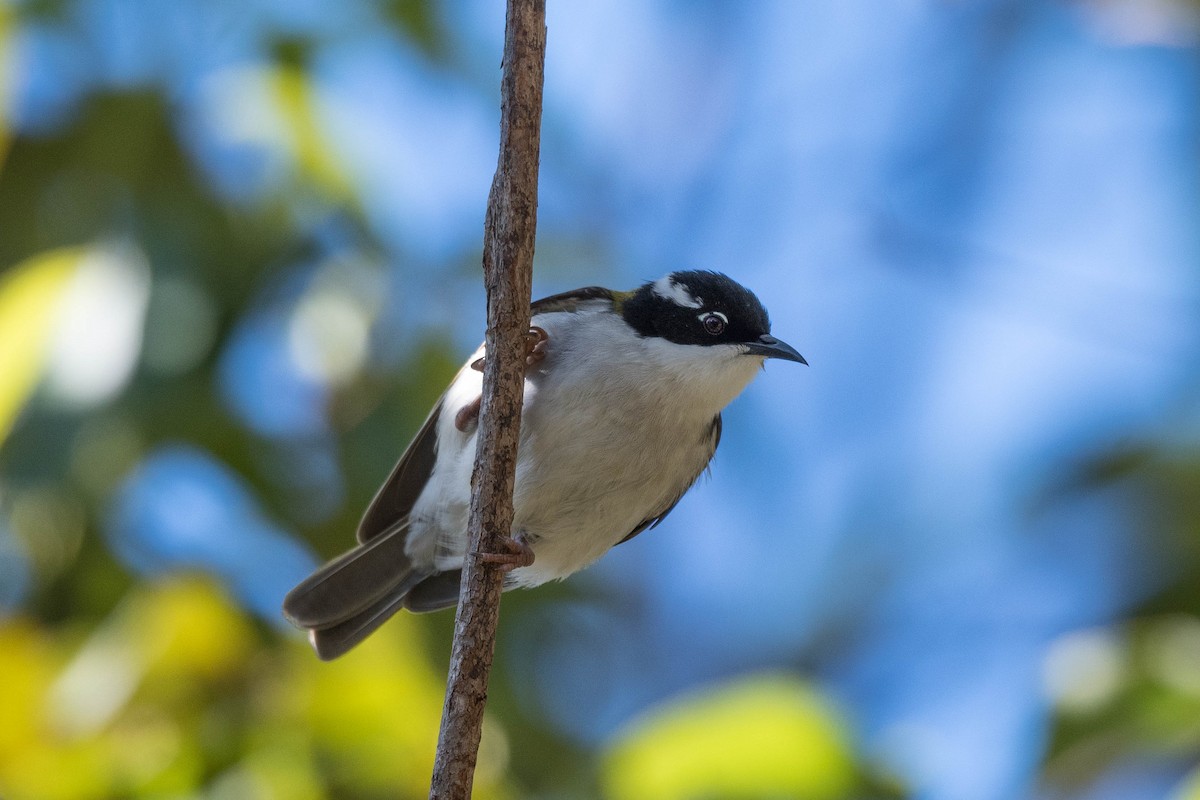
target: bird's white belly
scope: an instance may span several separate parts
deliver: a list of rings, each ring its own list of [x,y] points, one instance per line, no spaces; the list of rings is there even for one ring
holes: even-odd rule
[[[736,380],[712,381],[722,393],[710,394],[707,383],[693,381],[695,371],[684,365],[674,375],[666,372],[642,339],[601,349],[575,346],[580,324],[562,329],[553,313],[533,320],[550,334],[547,358],[527,377],[514,496],[514,533],[526,536],[536,556],[533,565],[512,571],[508,579],[513,586],[533,586],[570,575],[593,562],[647,519],[664,513],[709,461],[713,450],[712,426],[715,415],[752,379],[762,360],[741,356],[731,364]],[[438,430],[439,449],[434,472],[410,514],[409,554],[417,564],[428,564],[440,571],[461,568],[465,549],[476,432],[462,433],[453,426],[456,411],[480,396],[482,375],[465,367],[448,390]],[[597,325],[616,324],[601,318]]]
[[[528,537],[536,555],[535,564],[512,572],[514,584],[531,586],[567,576],[591,564],[648,518],[663,513],[706,465],[713,450],[708,436],[712,420],[670,420],[665,424],[648,408],[626,407],[624,416],[605,408],[591,413],[581,406],[579,413],[563,415],[561,402],[552,420],[535,405],[524,414],[523,450],[537,455],[553,448],[553,463],[535,457],[519,459],[514,504],[514,530]]]

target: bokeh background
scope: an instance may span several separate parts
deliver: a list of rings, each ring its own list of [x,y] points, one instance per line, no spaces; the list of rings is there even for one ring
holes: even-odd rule
[[[663,524],[564,584],[506,596],[477,789],[480,798],[925,798],[943,800],[1200,798],[1200,170],[1200,6],[1181,0],[577,0],[550,2],[536,296],[594,283],[626,289],[676,268],[719,268],[754,288],[772,311],[775,333],[809,357],[811,369],[773,363],[729,410],[714,471]],[[343,661],[321,665],[277,611],[287,587],[350,542],[359,513],[484,327],[480,261],[484,204],[497,155],[501,0],[0,0],[0,798],[387,798],[425,796],[440,709],[452,615],[400,616]]]

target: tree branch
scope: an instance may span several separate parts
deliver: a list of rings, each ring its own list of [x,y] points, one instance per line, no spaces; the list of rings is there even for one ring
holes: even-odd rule
[[[513,511],[512,501],[525,367],[524,334],[528,331],[536,221],[543,75],[545,48],[545,0],[507,0],[502,83],[500,155],[486,213],[483,264],[488,301],[488,322],[482,405],[472,483],[473,497],[469,520],[468,555],[465,559],[444,708],[430,793],[431,800],[464,800],[470,798],[499,614],[502,575],[494,565],[483,563],[470,554],[499,552],[497,541],[511,534]]]

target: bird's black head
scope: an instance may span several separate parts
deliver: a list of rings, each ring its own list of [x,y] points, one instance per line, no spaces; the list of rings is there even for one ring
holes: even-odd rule
[[[678,344],[708,346],[722,344],[742,344],[750,354],[787,359],[806,363],[795,350],[770,336],[770,322],[765,308],[752,292],[724,274],[711,271],[677,271],[642,286],[620,304],[620,311],[624,320],[643,337],[659,337]]]

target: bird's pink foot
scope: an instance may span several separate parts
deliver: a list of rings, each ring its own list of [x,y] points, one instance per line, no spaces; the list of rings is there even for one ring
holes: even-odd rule
[[[548,335],[545,330],[537,326],[531,326],[525,337],[526,368],[533,366],[545,359],[547,347]],[[455,426],[460,432],[467,433],[473,432],[477,426],[482,402],[482,395],[460,409],[455,416]],[[485,356],[472,362],[470,366],[474,370],[482,372],[484,368]]]
[[[525,347],[526,351],[526,366],[533,366],[545,359],[548,340],[548,335],[545,330],[537,326],[531,326],[526,335]]]
[[[525,337],[526,366],[534,366],[545,358],[548,340],[548,335],[545,330],[537,326],[531,326]],[[477,371],[483,372],[486,357],[481,357],[471,363],[471,368]]]
[[[498,541],[498,547],[504,552],[484,553],[474,553],[482,562],[496,565],[502,573],[507,573],[517,568],[531,566],[534,562],[534,553],[522,534],[518,534],[514,537],[504,537]]]

